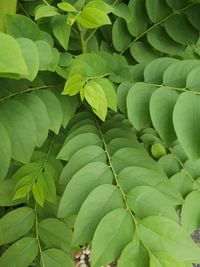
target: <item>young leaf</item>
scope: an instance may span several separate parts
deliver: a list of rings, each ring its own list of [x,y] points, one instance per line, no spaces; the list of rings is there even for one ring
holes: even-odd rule
[[[23,208],[18,208],[8,213],[0,219],[0,227],[1,231],[0,238],[0,244],[1,246],[5,244],[10,243],[18,239],[27,233],[32,227],[34,223],[34,210],[28,207],[21,207]]]
[[[105,185],[101,185],[92,191],[83,203],[76,219],[74,229],[73,239],[72,244],[75,245],[79,245],[87,243],[92,240],[93,235],[98,224],[104,216],[108,213],[113,210],[124,206],[123,200],[118,188],[112,185],[106,184]]]
[[[75,74],[71,76],[70,76],[66,82],[65,85],[64,89],[62,93],[64,95],[68,95],[72,96],[77,94],[78,93],[83,89],[84,85],[87,80],[86,77],[85,77],[80,74]]]
[[[59,14],[58,9],[52,6],[48,5],[40,5],[36,8],[35,15],[35,20],[38,20],[42,18],[51,17],[56,15]]]
[[[134,224],[130,214],[124,209],[120,208],[112,211],[105,216],[101,221],[96,229],[92,243],[92,267],[98,267],[109,263],[115,260],[120,256],[121,252],[128,243],[132,240],[134,232]]]
[[[33,261],[37,255],[38,251],[38,244],[36,239],[31,237],[24,237],[13,244],[3,253],[0,259],[0,266],[3,267],[26,267],[30,265]]]
[[[111,22],[107,14],[100,9],[92,7],[88,7],[86,6],[82,11],[80,15],[78,16],[77,20],[81,25],[87,29],[92,29],[97,28],[104,25],[111,24]]]
[[[62,3],[58,3],[57,6],[62,10],[68,12],[78,12],[76,8],[71,4],[66,2],[60,2]]]
[[[44,196],[45,200],[46,200],[52,203],[56,203],[56,189],[55,182],[52,176],[45,172],[38,177],[38,182],[42,188],[43,192],[44,192]]]

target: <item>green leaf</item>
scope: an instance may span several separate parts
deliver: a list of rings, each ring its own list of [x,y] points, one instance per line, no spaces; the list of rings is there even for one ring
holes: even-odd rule
[[[28,109],[22,104],[18,101],[14,100],[10,100],[6,102],[0,104],[0,120],[5,128],[9,136],[11,143],[12,158],[23,163],[27,163],[30,159],[34,149],[36,142],[36,128],[34,120],[32,115]]]
[[[191,25],[186,16],[187,15],[181,14],[182,15],[178,14],[180,15],[175,15],[170,17],[165,23],[165,28],[170,37],[175,41],[181,44],[187,45],[194,44],[198,41],[199,35],[198,31]]]
[[[6,131],[2,124],[0,124],[0,152],[1,150],[0,157],[1,166],[0,171],[0,180],[4,179],[8,170],[10,164],[11,156],[11,144],[10,139],[7,132]]]
[[[127,49],[129,46],[131,42],[131,36],[129,32],[128,31],[126,23],[122,18],[117,18],[113,24],[112,31],[112,40],[114,48],[119,52],[120,52]],[[120,39],[119,37],[120,35]]]
[[[43,207],[45,198],[43,189],[39,183],[37,182],[38,183],[34,183],[32,187],[32,192],[35,200],[39,205]]]
[[[27,233],[32,227],[34,223],[34,210],[28,207],[21,207],[23,208],[18,208],[10,212],[3,216],[0,220],[0,227],[1,231],[0,236],[0,244],[1,246],[5,244],[10,243],[18,239]]]
[[[70,159],[66,165],[63,169],[61,174],[60,177],[60,184],[67,184],[72,177],[75,173],[86,165],[91,162],[105,162],[106,164],[106,156],[104,150],[100,147],[96,145],[93,145],[89,146],[82,148],[76,152],[74,154]]]
[[[188,0],[166,0],[167,4],[172,8],[174,9],[178,9],[178,10],[185,7],[188,3]]]
[[[74,264],[71,258],[65,253],[61,250],[53,248],[52,249],[48,249],[44,251],[42,253],[45,266],[52,267],[66,267],[66,264],[69,267],[74,267]]]
[[[15,188],[16,182],[12,179],[7,179],[5,180],[0,182],[0,206],[13,206],[19,204],[23,202],[23,200],[13,200],[14,195],[13,188]]]
[[[76,152],[82,148],[92,145],[97,145],[102,146],[102,142],[98,135],[94,133],[90,133],[86,132],[88,133],[83,133],[76,136],[64,144],[64,145],[58,155],[57,158],[62,159],[68,161]]]
[[[200,249],[189,236],[180,225],[171,220],[161,216],[151,216],[141,221],[138,228],[140,237],[145,246],[153,253],[157,253],[161,252],[167,253],[171,256],[175,258],[179,261],[191,261],[195,262],[200,260]],[[160,242],[157,242],[158,238]]]
[[[48,70],[51,63],[51,62],[53,55],[53,51],[49,44],[45,41],[41,40],[37,41],[34,43],[36,44],[39,56],[39,70],[44,71],[44,70]]]
[[[73,238],[72,245],[82,245],[91,241],[94,234],[96,228],[98,224],[105,215],[115,209],[124,207],[124,203],[120,192],[116,186],[105,184],[106,185],[101,185],[96,188],[91,192],[83,203],[81,207],[75,222]]]
[[[116,3],[113,8],[114,8],[112,12],[113,13],[117,16],[123,18],[125,20],[126,20],[127,23],[131,20],[132,16],[132,14],[129,6],[128,6],[124,3]]]
[[[92,108],[94,112],[100,119],[104,121],[107,113],[107,101],[106,96],[103,89],[102,89],[101,85],[91,80],[89,81],[88,81],[84,88],[84,96],[85,98]]]
[[[40,5],[36,8],[35,13],[35,20],[38,20],[42,18],[51,17],[59,14],[58,9],[52,6],[48,5]]]
[[[29,75],[22,77],[31,81],[33,81],[34,80],[38,72],[39,68],[39,57],[37,48],[34,42],[31,40],[24,38],[18,38],[17,41],[21,49],[26,65],[28,69]]]
[[[159,85],[163,83],[163,75],[166,69],[171,65],[176,62],[178,62],[179,61],[173,58],[163,57],[154,60],[147,64],[144,71],[144,78],[146,82],[151,83],[159,84]]]
[[[134,59],[140,63],[146,63],[153,60],[154,59],[160,56],[159,55],[150,45],[149,45],[143,42],[139,41],[138,41],[131,45],[130,49],[131,55],[132,55]]]
[[[103,78],[97,78],[93,80],[100,85],[104,92],[106,97],[108,107],[115,111],[117,111],[117,103],[116,94],[113,84],[109,79]]]
[[[54,133],[58,134],[60,128],[62,123],[63,117],[63,115],[60,103],[57,98],[52,92],[45,90],[41,90],[36,93],[41,99],[44,103],[46,107],[49,118],[49,127]]]
[[[165,87],[164,87],[157,90],[153,93],[151,98],[150,101],[150,113],[153,124],[156,130],[163,140],[169,145],[171,145],[176,139],[176,135],[174,129],[172,118],[173,110],[179,95],[179,93],[175,91],[169,89]]]
[[[68,43],[69,41],[71,31],[71,27],[68,23],[67,25],[67,17],[64,15],[57,15],[52,18],[52,27],[53,33],[56,38],[63,48],[67,51],[68,47]],[[65,4],[69,4],[67,3],[62,3]]]
[[[113,177],[112,173],[109,168],[105,163],[101,162],[93,162],[88,164],[77,172],[72,178],[65,189],[61,199],[58,211],[58,217],[62,218],[73,214],[77,214],[83,202],[91,191],[98,186],[105,183],[110,184],[112,181]]]
[[[170,180],[179,191],[184,198],[193,190],[193,182],[189,176],[183,171],[182,171],[173,175],[170,179]]]
[[[200,215],[198,207],[200,199],[200,192],[198,191],[193,191],[187,196],[183,204],[181,214],[181,219],[183,228],[187,231],[188,234],[192,234],[194,230],[196,230],[198,227],[200,223]]]
[[[16,38],[25,38],[30,39],[34,41],[40,39],[40,30],[37,24],[31,19],[26,16],[18,14],[14,14],[16,15],[7,15],[6,20],[6,32]]]
[[[179,141],[189,158],[194,159],[198,159],[200,156],[200,142],[198,138],[198,133],[200,130],[199,119],[200,121],[200,110],[199,112],[200,99],[199,95],[196,95],[190,92],[185,92],[180,95],[174,109],[173,116],[173,121],[175,130]],[[183,118],[183,113],[184,115],[184,121]]]
[[[57,6],[62,10],[68,12],[78,12],[76,8],[71,4],[66,2],[60,2],[62,3],[58,3]]]
[[[55,182],[53,177],[47,173],[45,173],[45,172],[41,174],[38,179],[38,184],[39,182],[41,186],[44,193],[44,199],[52,203],[56,203],[56,189]]]
[[[195,68],[189,72],[189,73],[186,80],[186,88],[188,88],[194,91],[198,91],[199,93],[200,89],[200,78],[198,74],[199,74],[200,68],[200,67],[197,67]]]
[[[37,137],[36,146],[41,147],[41,146],[47,138],[49,129],[49,118],[46,107],[44,103],[39,96],[32,94],[23,94],[25,95],[19,97],[18,100],[20,100],[30,111],[34,119],[36,127],[36,135]]]
[[[123,114],[127,114],[126,99],[129,91],[132,86],[132,83],[128,82],[125,82],[121,83],[117,89],[117,103],[120,110]]]
[[[26,76],[30,74],[29,73],[25,62],[23,56],[21,49],[16,40],[12,37],[6,34],[0,32],[0,59],[1,57],[0,66],[0,72],[1,76],[7,75],[11,75],[16,74],[17,79],[20,75],[22,76]]]
[[[30,237],[24,237],[13,244],[3,253],[0,259],[0,266],[3,267],[26,267],[30,265],[33,261],[37,255],[38,251],[37,239]]]
[[[165,253],[153,253],[155,254],[150,254],[150,267],[182,267],[186,267],[185,263],[177,260],[177,259],[170,255],[171,254]],[[190,265],[187,266],[191,266],[191,263]]]
[[[155,87],[154,86],[143,83],[135,83],[129,91],[128,95],[127,96],[127,105],[128,117],[130,121],[135,127],[138,130],[148,126],[150,124],[150,120],[149,103],[151,96],[155,89]]]
[[[128,267],[126,266],[133,267],[144,267],[148,266],[149,262],[149,257],[148,253],[141,242],[139,240],[137,236],[135,234],[133,241],[132,241],[126,246],[122,252],[118,261],[118,267]]]
[[[86,6],[82,11],[80,15],[78,16],[77,20],[81,25],[87,29],[92,29],[97,28],[104,25],[111,24],[111,22],[109,18],[106,14],[105,12],[104,12],[100,9],[92,7],[88,7]]]
[[[167,196],[153,187],[147,186],[136,186],[128,192],[127,196],[128,204],[129,206],[139,219],[142,219],[149,216],[154,215],[161,215],[169,218],[178,222],[179,219],[173,206],[174,204],[170,197]]]
[[[172,155],[174,154],[168,154],[166,155],[165,155],[158,160],[158,163],[162,168],[167,175],[169,177],[170,177],[176,173],[180,171],[180,167],[178,162],[176,158]]]
[[[148,18],[145,5],[145,0],[130,0],[128,5],[130,10],[131,10],[131,19],[127,25],[128,27],[129,32],[134,36],[136,37],[143,33],[146,30],[148,23],[149,18]]]
[[[77,94],[82,90],[84,85],[87,80],[88,79],[80,74],[75,74],[71,76],[67,79],[64,89],[62,93],[64,95],[68,95],[72,96]]]
[[[53,218],[49,218],[44,220],[39,223],[39,236],[44,244],[49,248],[54,248],[61,249],[65,251],[69,251],[69,249],[71,241],[72,234],[72,230],[67,227],[63,222],[57,219]]]
[[[168,16],[171,12],[170,8],[167,5],[165,0],[146,0],[146,6],[148,15],[153,23],[155,23],[159,21]]]
[[[92,267],[98,267],[109,263],[115,260],[120,256],[121,252],[124,248],[132,239],[134,232],[134,224],[130,214],[124,209],[120,208],[112,211],[105,216],[101,221],[96,229],[92,243]]]
[[[166,32],[164,28],[162,28],[159,26],[157,26],[150,31],[148,32],[147,37],[149,43],[157,50],[171,55],[171,54],[176,55],[184,51],[183,47],[178,43],[172,40]]]

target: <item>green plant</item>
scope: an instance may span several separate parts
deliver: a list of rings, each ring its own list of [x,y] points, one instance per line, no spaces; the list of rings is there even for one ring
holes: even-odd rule
[[[200,249],[189,236],[199,227],[200,210],[198,206],[200,199],[200,122],[200,51],[199,40],[200,24],[199,19],[200,1],[178,0],[132,0],[127,4],[121,1],[97,0],[88,1],[24,0],[18,1],[17,14],[15,14],[15,2],[1,0],[0,20],[0,170],[0,252],[0,267],[21,267],[34,266],[38,267],[73,266],[73,252],[79,249],[80,245],[90,244],[92,249],[92,267],[99,267],[116,260],[119,267],[192,267],[192,263],[200,263]]]

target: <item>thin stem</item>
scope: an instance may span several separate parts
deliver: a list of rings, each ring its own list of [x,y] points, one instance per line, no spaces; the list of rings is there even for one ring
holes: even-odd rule
[[[26,10],[20,2],[18,0],[18,4],[19,4],[21,9],[22,9],[26,16],[30,18],[30,16]]]
[[[180,13],[181,12],[188,9],[190,7],[194,5],[196,3],[192,3],[187,6],[179,10],[174,10],[173,13],[172,13],[161,20],[154,24],[150,27],[137,37],[129,44],[128,48],[127,48],[120,53],[121,54],[122,54],[136,42],[144,36],[150,31],[167,20],[173,16]]]
[[[89,35],[85,41],[86,46],[89,41],[93,36],[95,34],[97,30],[97,28],[93,30],[90,35]]]
[[[46,0],[42,0],[47,6],[51,6]]]
[[[87,52],[87,48],[86,43],[84,40],[83,33],[80,29],[80,41],[81,39],[82,52],[85,53]]]
[[[12,93],[11,93],[8,95],[0,98],[0,101],[3,101],[15,96],[30,92],[42,89],[46,89],[55,87],[55,85],[43,85],[45,86],[41,86],[30,88],[28,88],[24,90]]]

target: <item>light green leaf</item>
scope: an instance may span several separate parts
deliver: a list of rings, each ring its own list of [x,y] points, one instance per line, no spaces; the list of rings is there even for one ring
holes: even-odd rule
[[[43,192],[44,192],[44,196],[45,200],[46,200],[52,203],[56,203],[56,189],[55,182],[52,176],[45,172],[38,177],[38,182],[42,188]]]
[[[37,91],[36,93],[41,99],[44,103],[46,107],[49,118],[49,127],[54,133],[58,134],[60,128],[62,124],[63,118],[63,113],[61,107],[61,105],[57,98],[52,92],[45,90],[39,90],[41,91]]]
[[[120,52],[127,49],[129,46],[131,42],[131,36],[127,28],[127,25],[125,21],[121,18],[117,18],[113,24],[112,31],[112,40],[114,48],[119,52]],[[120,39],[119,37],[120,35]]]
[[[91,0],[93,1],[89,1],[86,5],[85,8],[92,7],[100,10],[107,14],[111,12],[113,12],[114,8],[112,6],[101,0]]]
[[[0,59],[1,57],[0,66],[0,74],[1,76],[5,75],[9,75],[16,74],[17,79],[20,75],[23,76],[29,75],[29,73],[21,50],[20,47],[15,39],[7,34],[1,33],[0,31]]]
[[[190,23],[187,18],[185,14],[181,14],[172,16],[168,19],[167,19],[164,25],[167,32],[172,39],[177,42],[184,45],[196,44],[196,41],[197,43],[199,37],[199,33]]]
[[[26,267],[30,265],[33,261],[37,255],[38,251],[37,239],[30,237],[24,237],[13,244],[3,253],[0,259],[0,266],[3,267]]]
[[[199,108],[200,102],[200,96],[194,94],[190,92],[185,92],[180,95],[174,109],[173,116],[173,121],[175,130],[179,141],[189,158],[194,159],[198,159],[200,156],[200,141],[198,138],[198,134],[200,130],[200,126],[199,122],[200,118],[200,112]],[[183,117],[183,113],[184,115],[184,120]]]
[[[73,261],[70,257],[70,256],[65,253],[61,250],[55,248],[49,249],[48,249],[42,252],[43,257],[45,266],[52,267],[66,267],[66,264],[69,267],[74,267],[74,265]]]
[[[67,2],[60,2],[62,3],[58,3],[57,6],[62,10],[68,12],[78,12],[76,8],[71,4]]]
[[[68,23],[67,25],[67,17],[64,15],[57,15],[52,18],[52,27],[53,33],[56,38],[64,49],[67,51],[68,48],[68,44],[71,31],[71,27]],[[66,4],[68,3],[64,3],[62,4]]]
[[[172,199],[164,194],[156,189],[156,188],[148,186],[136,186],[128,192],[127,196],[128,204],[129,206],[139,219],[142,219],[149,216],[154,215],[162,215],[178,222],[178,217],[174,208],[174,203]]]
[[[130,214],[124,209],[120,208],[112,211],[105,216],[101,221],[96,229],[92,243],[92,267],[98,267],[109,263],[115,260],[120,256],[121,252],[128,243],[132,240],[134,232],[134,224]]]
[[[39,56],[37,48],[35,44],[32,40],[24,38],[18,38],[17,41],[21,49],[26,65],[28,69],[29,74],[28,76],[24,76],[23,78],[33,81],[35,78],[38,72],[39,68]]]
[[[45,198],[43,189],[39,183],[37,182],[38,183],[34,183],[32,187],[32,192],[35,200],[39,205],[43,207]]]
[[[139,225],[139,231],[140,237],[145,246],[153,253],[157,253],[162,252],[167,253],[173,257],[177,259],[177,261],[191,261],[195,262],[200,260],[200,249],[198,246],[184,230],[180,225],[171,220],[161,216],[151,216],[141,221]]]
[[[36,128],[34,120],[32,115],[28,109],[22,104],[18,101],[14,100],[10,100],[6,102],[0,104],[0,120],[5,128],[9,136],[11,143],[12,158],[23,163],[27,163],[30,159],[33,151],[36,144]]]
[[[49,248],[56,248],[61,249],[65,251],[69,251],[69,249],[71,241],[72,234],[72,230],[67,227],[63,222],[57,219],[53,218],[49,218],[44,220],[39,223],[39,236],[44,244]]]
[[[88,79],[80,74],[75,74],[71,76],[67,79],[64,89],[62,93],[64,95],[68,95],[72,96],[77,94],[82,90],[84,85],[87,80]]]
[[[100,9],[92,7],[88,7],[86,6],[82,11],[80,15],[78,16],[77,20],[81,25],[87,29],[92,29],[97,28],[104,25],[111,24],[111,22],[107,14]]]
[[[52,6],[48,5],[40,5],[36,8],[35,13],[35,20],[38,20],[42,18],[51,17],[56,15],[59,14],[58,9]]]
[[[195,230],[199,227],[200,221],[200,213],[198,208],[200,199],[200,192],[198,191],[193,191],[187,196],[183,204],[181,214],[181,220],[183,228],[189,233],[187,234],[192,234],[194,230]]]
[[[16,15],[7,15],[6,18],[6,32],[16,38],[25,38],[30,39],[34,41],[40,39],[40,30],[37,24],[30,18],[29,18],[26,16],[18,14],[14,14]]]
[[[185,263],[177,260],[177,259],[170,255],[171,254],[165,253],[153,253],[155,254],[150,254],[150,267],[186,267]],[[190,264],[189,266],[191,266]]]
[[[0,180],[4,179],[8,170],[10,164],[11,156],[11,144],[10,139],[7,132],[6,131],[2,124],[0,124],[0,152],[1,150],[0,157],[1,166],[0,171]]]
[[[174,129],[172,118],[173,110],[179,95],[178,91],[171,90],[165,87],[158,89],[152,94],[150,101],[150,111],[151,119],[156,130],[163,140],[169,145],[171,145],[176,139],[176,135]]]
[[[94,112],[100,119],[104,121],[107,113],[107,101],[106,96],[103,89],[102,89],[101,85],[91,80],[89,81],[88,81],[84,88],[84,96],[85,98],[92,108]]]
[[[117,99],[115,90],[113,84],[109,79],[103,78],[98,78],[93,80],[100,85],[104,92],[106,97],[108,107],[115,111],[117,111]]]
[[[132,241],[126,246],[122,252],[118,261],[118,267],[128,267],[126,266],[133,267],[144,267],[148,266],[149,262],[149,257],[148,253],[141,242],[139,240],[137,236],[135,234],[133,241]]]
[[[83,202],[91,191],[98,186],[105,183],[110,184],[112,181],[113,177],[112,173],[109,168],[105,163],[101,162],[93,162],[88,164],[77,172],[72,178],[69,182],[61,198],[61,199],[58,211],[58,217],[62,218],[73,214],[77,214]]]
[[[150,120],[149,103],[152,93],[155,91],[156,87],[143,83],[135,83],[129,91],[128,95],[127,96],[127,107],[128,117],[130,121],[135,127],[138,130],[148,126],[150,124]]]
[[[106,185],[101,185],[94,189],[89,195],[83,203],[76,219],[74,229],[73,239],[72,244],[75,245],[79,245],[87,243],[92,240],[95,230],[98,224],[104,216],[108,213],[113,210],[124,206],[124,203],[121,194],[116,186],[105,184]]]
[[[1,246],[5,244],[10,243],[18,239],[27,233],[32,227],[34,223],[34,210],[28,207],[21,207],[23,208],[18,208],[10,212],[3,216],[0,220],[0,230],[1,228],[0,237],[0,244]]]

